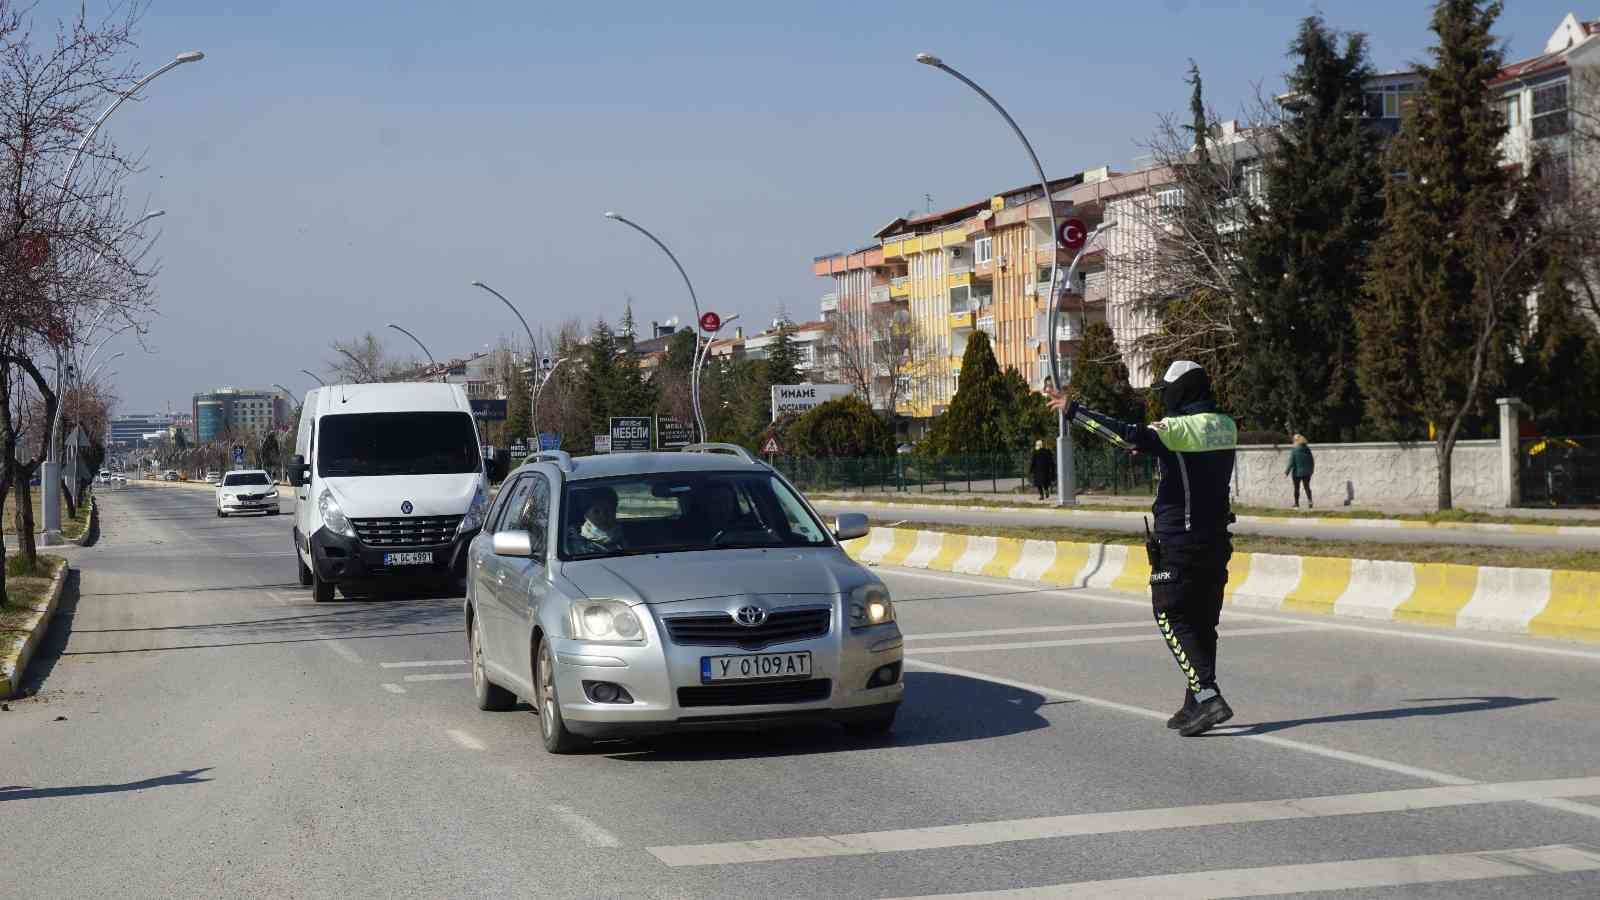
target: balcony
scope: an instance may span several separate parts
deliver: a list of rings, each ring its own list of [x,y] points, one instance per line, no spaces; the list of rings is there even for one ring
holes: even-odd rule
[[[946,288],[949,289],[964,286],[970,286],[972,282],[972,276],[970,271],[953,273],[946,276]]]
[[[889,285],[889,296],[892,298],[900,298],[909,297],[911,284],[911,280],[909,276],[903,276],[892,279]]]
[[[823,294],[820,299],[820,309],[822,313],[834,312],[838,309],[840,297],[839,292],[834,291]]]
[[[954,311],[949,314],[949,326],[954,331],[971,331],[975,325],[975,313],[971,310]]]
[[[1085,277],[1084,300],[1088,303],[1102,303],[1109,299],[1109,281],[1108,274],[1103,270],[1101,271],[1087,273]]]
[[[869,295],[869,299],[870,303],[886,303],[891,301],[891,289],[889,285],[878,285],[870,288]]]
[[[986,314],[977,317],[976,322],[976,328],[992,335],[995,330],[995,320],[993,314]]]

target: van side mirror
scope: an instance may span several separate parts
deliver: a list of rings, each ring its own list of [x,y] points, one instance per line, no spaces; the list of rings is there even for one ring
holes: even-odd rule
[[[296,454],[292,458],[288,475],[290,486],[299,487],[307,484],[307,463],[303,455]]]

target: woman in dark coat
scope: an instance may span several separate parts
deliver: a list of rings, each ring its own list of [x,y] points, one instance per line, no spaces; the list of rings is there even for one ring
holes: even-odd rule
[[[1305,437],[1299,434],[1295,434],[1285,474],[1293,478],[1294,488],[1294,507],[1299,508],[1300,489],[1304,486],[1308,507],[1314,509],[1314,502],[1311,491],[1310,480],[1314,471],[1314,457]]]
[[[1030,469],[1031,481],[1038,491],[1040,500],[1046,499],[1047,492],[1054,480],[1056,466],[1053,454],[1046,449],[1043,440],[1037,440],[1030,462]]]

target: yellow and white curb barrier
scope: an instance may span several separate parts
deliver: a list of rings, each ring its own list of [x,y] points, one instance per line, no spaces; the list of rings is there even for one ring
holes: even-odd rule
[[[1226,599],[1231,605],[1256,609],[1283,610],[1600,642],[1600,572],[1416,563],[1236,552],[1230,562]],[[910,529],[875,527],[867,537],[844,543],[849,555],[861,562],[1136,593],[1147,593],[1150,570],[1142,547],[973,536]]]
[[[1436,522],[1413,519],[1390,519],[1323,516],[1292,517],[1288,516],[1238,516],[1238,523],[1307,527],[1332,526],[1382,530],[1437,529],[1486,533],[1555,535],[1600,537],[1600,527],[1589,525],[1550,525],[1527,523],[1484,523],[1445,521]],[[927,511],[977,510],[999,514],[1019,513],[1046,514],[1069,520],[1075,517],[1120,518],[1135,521],[1148,517],[1150,513],[1100,508],[1087,504],[1078,508],[1066,509],[1044,506],[966,507],[950,504],[889,502],[865,500],[828,494],[812,496],[813,502],[838,505],[848,503],[851,509],[865,508],[877,510]]]

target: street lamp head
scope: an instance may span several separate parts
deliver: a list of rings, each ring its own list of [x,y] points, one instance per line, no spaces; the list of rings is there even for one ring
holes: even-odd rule
[[[621,217],[617,212],[608,210],[604,213],[604,217],[610,219],[617,219]]]
[[[187,63],[196,62],[204,59],[204,53],[200,51],[187,51],[177,55],[175,59],[176,63]]]
[[[915,55],[915,61],[923,64],[937,67],[943,65],[942,61],[938,56],[925,52],[920,52]]]
[[[478,280],[474,280],[470,282],[470,286],[482,288],[487,287],[484,283]]]

